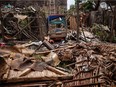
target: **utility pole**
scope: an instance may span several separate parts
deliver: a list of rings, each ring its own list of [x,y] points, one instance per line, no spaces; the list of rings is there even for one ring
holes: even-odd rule
[[[77,25],[77,40],[75,41],[79,42],[79,38],[80,28],[79,30],[80,23],[79,10],[79,3],[80,1],[79,0],[75,0],[76,11],[77,15],[76,19]]]

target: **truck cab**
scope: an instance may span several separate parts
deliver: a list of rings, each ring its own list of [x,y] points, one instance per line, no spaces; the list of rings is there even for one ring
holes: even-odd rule
[[[47,19],[48,21],[48,34],[51,39],[61,39],[66,37],[67,33],[67,25],[65,15],[50,15],[50,17],[49,15]]]

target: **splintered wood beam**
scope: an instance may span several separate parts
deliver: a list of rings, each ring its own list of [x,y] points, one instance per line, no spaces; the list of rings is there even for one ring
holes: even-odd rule
[[[51,71],[57,74],[62,75],[67,75],[69,73],[66,73],[53,67],[48,65],[47,64],[46,68]]]
[[[31,72],[31,68],[28,68],[24,70],[19,76],[20,77],[24,76],[30,73]]]

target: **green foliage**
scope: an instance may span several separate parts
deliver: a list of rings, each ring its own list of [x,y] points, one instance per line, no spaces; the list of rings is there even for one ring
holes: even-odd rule
[[[70,10],[73,9],[71,10],[75,9],[75,5],[71,5],[70,8]]]
[[[106,30],[104,25],[98,24],[93,24],[92,28],[92,32],[101,40],[104,41],[108,41],[110,33],[109,34],[108,30]]]
[[[112,42],[116,43],[116,37],[113,37],[113,38]]]
[[[75,10],[75,5],[71,5],[69,10],[66,12],[69,14],[73,14],[74,13],[76,9]]]
[[[87,1],[84,5],[84,10],[89,10],[89,11],[93,9],[93,3],[91,1]]]
[[[22,20],[21,19],[20,23],[19,23],[22,28],[26,26],[28,23],[26,19]]]
[[[81,8],[83,9],[81,10],[87,11],[91,11],[93,8],[93,1],[91,0],[86,1],[88,2],[83,3]]]

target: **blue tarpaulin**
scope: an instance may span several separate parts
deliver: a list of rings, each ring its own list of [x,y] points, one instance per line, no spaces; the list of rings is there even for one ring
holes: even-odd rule
[[[49,16],[48,17],[48,21],[50,21],[61,17],[61,18],[66,16],[62,15],[51,15]]]
[[[61,23],[65,24],[66,22],[65,23],[65,18],[64,17],[66,16],[62,15],[50,15],[48,18],[48,23],[53,24],[63,24]],[[62,20],[55,20],[53,19],[58,19],[58,18]]]

